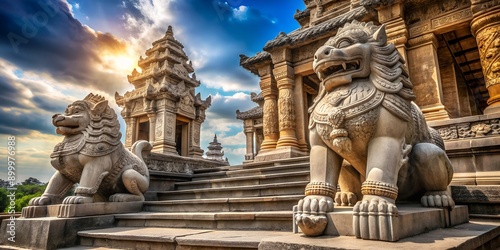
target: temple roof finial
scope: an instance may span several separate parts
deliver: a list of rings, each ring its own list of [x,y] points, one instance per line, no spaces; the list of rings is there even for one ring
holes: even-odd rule
[[[167,31],[166,30],[166,35],[170,35],[173,36],[173,29],[171,25],[169,25]]]

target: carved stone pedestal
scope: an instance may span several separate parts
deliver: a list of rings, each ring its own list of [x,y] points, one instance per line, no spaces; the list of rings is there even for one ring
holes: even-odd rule
[[[63,204],[44,206],[31,206],[23,208],[22,215],[23,213],[23,217],[31,218],[44,217],[55,217],[66,218],[87,216],[100,215],[123,213],[139,212],[143,210],[142,209],[143,202],[97,202],[99,203],[76,204]]]
[[[413,204],[398,204],[399,214],[394,219],[392,223],[394,231],[398,237],[395,240],[401,239],[423,233],[434,229],[450,227],[468,222],[469,219],[467,206],[457,206],[452,210],[437,208],[428,208]],[[338,236],[354,236],[352,207],[335,207],[333,212],[327,214],[328,223],[324,233],[325,235]],[[300,233],[300,228],[296,227],[294,222],[294,233]]]
[[[99,216],[92,216],[72,218],[58,218],[54,217],[34,218],[27,219],[23,218],[19,218],[15,220],[15,242],[9,241],[7,237],[12,237],[7,233],[8,229],[7,225],[10,220],[4,220],[1,227],[2,233],[0,239],[0,245],[7,245],[29,249],[57,249],[78,244],[78,239],[77,235],[78,231],[112,227],[114,222],[114,215],[101,215]]]
[[[286,159],[296,157],[307,156],[307,153],[302,151],[295,147],[290,147],[292,146],[288,147],[281,147],[278,149],[270,151],[259,152],[259,154],[255,157],[254,162],[273,161],[271,160]]]

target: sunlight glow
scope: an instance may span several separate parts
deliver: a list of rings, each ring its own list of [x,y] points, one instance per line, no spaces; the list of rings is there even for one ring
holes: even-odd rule
[[[107,54],[103,55],[101,59],[103,60],[104,67],[110,71],[114,71],[115,73],[124,74],[130,74],[131,71],[136,67],[137,67],[137,61],[134,57],[124,53],[119,53],[121,54]]]

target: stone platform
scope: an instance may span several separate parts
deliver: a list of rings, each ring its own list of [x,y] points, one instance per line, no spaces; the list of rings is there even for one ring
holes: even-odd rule
[[[475,249],[497,249],[500,245],[500,221],[493,222],[477,221],[472,221],[454,227],[434,230],[400,240],[396,242],[390,242],[367,240],[357,239],[351,236],[333,236],[307,237],[297,234],[281,237],[271,237],[263,239],[259,245],[259,250],[273,250],[278,249],[299,250],[362,249],[378,250],[401,249],[409,250],[454,249],[466,250]],[[413,225],[409,224],[407,226],[411,227]]]
[[[446,228],[465,223],[469,221],[467,206],[461,205],[457,206],[452,210],[437,208],[430,208],[422,207],[417,204],[398,204],[399,214],[394,221],[395,225],[394,226],[399,236],[399,239],[401,239],[419,234],[432,230],[442,228]],[[335,212],[327,213],[328,225],[324,233],[325,235],[336,236],[354,236],[353,225],[352,207],[335,207]],[[300,228],[296,227],[294,222],[294,232],[300,233]]]

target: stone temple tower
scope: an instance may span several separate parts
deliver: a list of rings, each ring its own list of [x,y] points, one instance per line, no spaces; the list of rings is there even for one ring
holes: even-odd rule
[[[184,46],[174,38],[172,27],[170,25],[163,38],[153,42],[152,47],[145,51],[146,58],[140,57],[138,62],[141,72],[134,69],[128,77],[128,81],[134,86],[134,90],[127,92],[123,95],[115,94],[116,103],[123,108],[121,113],[126,123],[126,133],[125,146],[130,147],[136,140],[149,140],[153,145],[152,152],[198,158],[202,157],[203,151],[200,147],[200,127],[205,118],[205,110],[212,104],[210,95],[206,100],[202,100],[199,93],[195,95],[195,88],[201,85],[196,78],[191,62],[183,50]]]
[[[220,161],[225,162],[223,161],[227,162],[227,158],[225,159],[223,158],[224,154],[224,153],[222,150],[223,146],[222,148],[221,143],[218,142],[217,137],[215,134],[214,137],[213,141],[209,143],[208,149],[209,149],[206,153],[207,159],[212,160]]]

